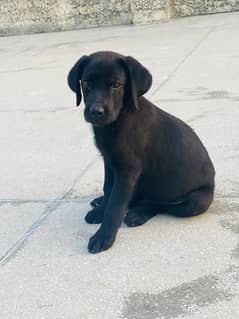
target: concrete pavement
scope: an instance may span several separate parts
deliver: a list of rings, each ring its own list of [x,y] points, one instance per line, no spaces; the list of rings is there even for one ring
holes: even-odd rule
[[[80,318],[99,319],[183,318],[187,319],[220,318],[238,319],[239,315],[239,195],[239,135],[239,44],[238,39],[239,13],[232,13],[182,19],[163,24],[132,27],[128,26],[1,38],[0,43],[0,142],[1,146],[0,159],[1,168],[0,193],[0,319],[76,319]],[[91,255],[87,252],[87,241],[98,227],[84,223],[84,216],[89,208],[89,200],[101,192],[102,178],[102,164],[93,143],[90,127],[83,120],[83,106],[78,109],[74,107],[75,98],[66,85],[67,72],[78,57],[97,50],[112,50],[137,57],[153,74],[153,87],[147,95],[153,102],[184,120],[195,129],[206,146],[216,167],[216,194],[214,203],[206,214],[190,219],[178,219],[167,216],[157,216],[142,227],[130,229],[122,225],[113,248],[101,254]]]

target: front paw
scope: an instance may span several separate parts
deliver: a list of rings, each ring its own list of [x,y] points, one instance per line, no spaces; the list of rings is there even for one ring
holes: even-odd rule
[[[99,207],[100,206],[102,202],[104,197],[103,196],[99,196],[101,197],[98,197],[91,201],[90,204],[93,208]]]
[[[89,211],[85,217],[86,222],[90,224],[98,224],[102,223],[104,216],[104,210],[99,207],[95,208],[93,210]]]
[[[91,253],[98,253],[105,250],[109,249],[113,244],[115,239],[115,235],[110,234],[112,235],[105,234],[102,232],[98,231],[95,235],[90,238],[88,246],[88,251]]]

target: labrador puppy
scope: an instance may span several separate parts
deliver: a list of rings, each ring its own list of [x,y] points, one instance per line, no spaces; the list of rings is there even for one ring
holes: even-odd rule
[[[152,77],[148,70],[134,58],[107,51],[101,51],[80,58],[69,72],[68,79],[69,87],[75,92],[77,107],[81,102],[82,90],[85,104],[84,116],[86,121],[92,124],[96,145],[102,155],[104,162],[105,177],[103,186],[104,196],[98,200],[98,205],[86,215],[86,222],[102,224],[94,236],[89,240],[88,249],[90,253],[98,253],[111,247],[116,237],[117,232],[123,220],[130,227],[141,225],[158,213],[166,213],[181,217],[188,217],[200,214],[207,210],[213,199],[215,170],[207,152],[201,141],[192,129],[181,120],[157,107],[143,96],[151,87]]]

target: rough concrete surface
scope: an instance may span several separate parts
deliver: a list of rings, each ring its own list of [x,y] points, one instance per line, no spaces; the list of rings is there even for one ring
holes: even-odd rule
[[[177,16],[186,16],[202,14],[208,13],[209,14],[213,13],[226,12],[234,11],[239,9],[239,1],[237,0],[184,0],[172,0],[173,7],[174,13]]]
[[[238,91],[239,75],[239,44],[238,39],[239,13],[187,18],[160,25],[131,27],[119,27],[0,38],[0,141],[1,145],[0,160],[1,168],[0,191],[0,318],[5,319],[134,319],[182,319],[226,318],[238,319],[239,315],[239,162],[239,95]],[[179,219],[167,216],[157,216],[140,228],[130,229],[123,225],[120,229],[114,246],[104,253],[92,255],[87,252],[87,241],[98,227],[94,225],[88,225],[83,221],[91,199],[101,193],[102,179],[102,162],[93,144],[91,130],[83,119],[83,106],[74,107],[75,98],[66,85],[67,72],[79,56],[101,49],[118,51],[138,58],[153,74],[153,86],[147,96],[164,109],[183,119],[195,129],[208,149],[217,171],[215,200],[208,212],[195,218]]]

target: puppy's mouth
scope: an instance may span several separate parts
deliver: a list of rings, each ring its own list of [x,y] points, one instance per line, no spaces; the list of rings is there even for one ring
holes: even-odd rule
[[[109,120],[109,119],[104,116],[99,116],[101,117],[95,116],[88,116],[86,113],[85,115],[85,120],[95,126],[102,126],[110,124],[112,121]]]
[[[107,124],[103,119],[91,119],[93,118],[87,120],[87,119],[85,120],[95,126],[103,126]]]

